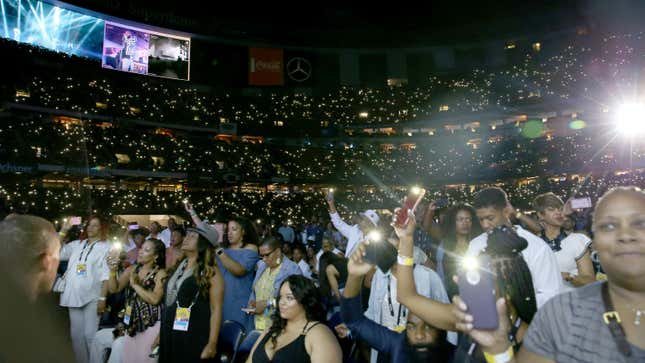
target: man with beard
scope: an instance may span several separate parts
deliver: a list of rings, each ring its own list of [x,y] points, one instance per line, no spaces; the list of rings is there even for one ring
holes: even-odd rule
[[[380,352],[378,362],[394,362],[399,363],[435,361],[440,362],[450,361],[453,348],[446,340],[446,331],[430,326],[413,313],[408,316],[406,328],[403,332],[395,332],[368,319],[362,314],[360,292],[364,275],[374,267],[363,260],[363,248],[357,248],[350,258],[348,264],[348,276],[341,304],[341,310],[343,321],[354,336],[363,340]],[[337,332],[344,338],[347,332],[337,328]]]

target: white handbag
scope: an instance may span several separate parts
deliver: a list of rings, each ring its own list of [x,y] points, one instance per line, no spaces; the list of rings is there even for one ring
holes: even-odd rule
[[[66,285],[66,278],[67,270],[62,276],[58,277],[57,278],[54,283],[52,290],[57,293],[63,293],[65,289]]]

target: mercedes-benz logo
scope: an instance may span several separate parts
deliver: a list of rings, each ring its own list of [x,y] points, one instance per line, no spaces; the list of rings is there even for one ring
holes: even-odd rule
[[[303,82],[307,80],[311,77],[312,72],[312,68],[311,63],[307,60],[303,58],[299,57],[295,57],[290,59],[286,66],[287,71],[287,75],[293,80],[297,82]]]

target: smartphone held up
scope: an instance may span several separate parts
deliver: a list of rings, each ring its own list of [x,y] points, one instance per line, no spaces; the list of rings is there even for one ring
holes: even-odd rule
[[[473,316],[473,325],[474,329],[493,330],[497,329],[499,323],[496,306],[496,295],[494,275],[490,269],[490,258],[481,255],[479,258],[471,257],[463,257],[462,262],[461,271],[458,279],[459,295],[466,305],[468,309],[468,313]]]
[[[326,197],[325,198],[327,202],[332,202],[334,198],[334,188],[329,188],[326,193]]]
[[[425,189],[417,187],[413,187],[408,194],[404,200],[402,206],[397,210],[395,220],[395,225],[400,228],[402,228],[406,226],[409,220],[409,211],[414,212],[423,198],[426,192]]]
[[[575,198],[571,200],[571,208],[576,209],[584,209],[591,208],[592,206],[592,202],[590,197],[586,197],[582,198]]]
[[[387,273],[396,262],[397,258],[397,249],[390,242],[383,238],[382,233],[377,230],[372,230],[367,235],[368,245],[367,243],[364,259],[367,262],[378,267],[383,273]]]

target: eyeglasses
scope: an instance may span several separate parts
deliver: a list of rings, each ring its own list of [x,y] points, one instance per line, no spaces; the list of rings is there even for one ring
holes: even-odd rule
[[[274,249],[270,252],[266,254],[260,254],[260,256],[262,259],[269,256],[274,252],[279,249],[277,248]]]

